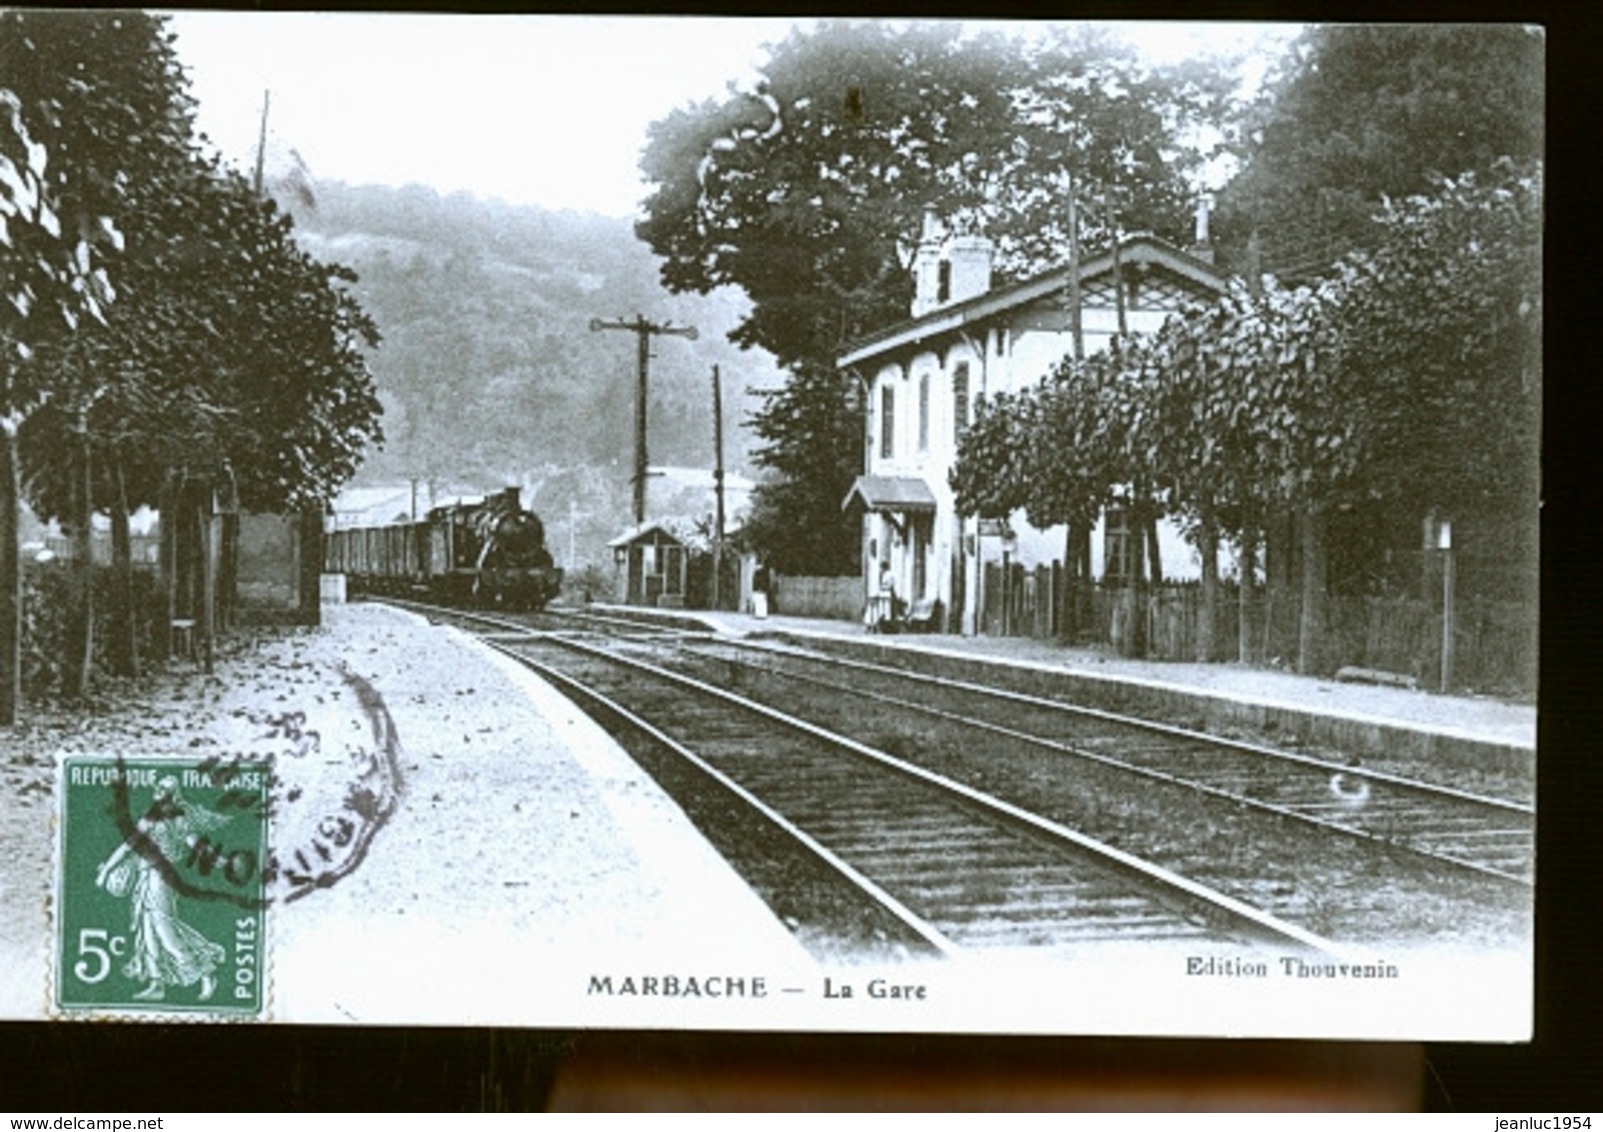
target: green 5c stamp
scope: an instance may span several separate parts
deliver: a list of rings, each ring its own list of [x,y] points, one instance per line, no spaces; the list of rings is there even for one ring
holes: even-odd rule
[[[265,763],[209,759],[70,756],[62,761],[56,904],[55,996],[57,1009],[70,1012],[195,1014],[259,1019],[265,1010],[265,872],[268,860],[269,769]]]

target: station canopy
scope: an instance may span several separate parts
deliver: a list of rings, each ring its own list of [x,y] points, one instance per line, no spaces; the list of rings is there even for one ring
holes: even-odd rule
[[[842,510],[850,509],[857,500],[866,510],[902,514],[933,513],[938,509],[936,499],[927,484],[921,478],[868,475],[858,476],[842,503]]]

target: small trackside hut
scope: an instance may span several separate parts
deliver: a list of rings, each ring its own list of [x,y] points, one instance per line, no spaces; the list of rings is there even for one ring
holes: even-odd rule
[[[670,517],[633,526],[609,542],[615,573],[611,599],[619,604],[657,608],[722,609],[745,608],[750,600],[751,577],[756,563],[726,542],[720,554],[714,554],[714,541],[705,522],[682,517]],[[721,573],[715,586],[714,571]]]
[[[685,608],[690,588],[690,561],[695,548],[688,544],[687,539],[662,522],[654,521],[629,529],[607,544],[613,554],[615,569],[615,600],[626,605],[666,608]]]

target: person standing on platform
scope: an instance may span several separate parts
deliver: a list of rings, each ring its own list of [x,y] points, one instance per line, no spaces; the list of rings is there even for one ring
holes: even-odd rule
[[[895,589],[894,578],[888,561],[881,563],[876,590],[869,598],[865,615],[865,622],[870,632],[884,632],[889,630],[894,613],[895,599]]]
[[[754,572],[752,592],[752,612],[754,616],[760,619],[767,617],[769,612],[769,601],[770,571],[766,565],[759,565]]]

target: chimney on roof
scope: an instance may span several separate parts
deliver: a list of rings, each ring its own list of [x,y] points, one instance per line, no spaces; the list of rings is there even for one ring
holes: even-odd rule
[[[1209,222],[1212,203],[1211,194],[1204,193],[1199,197],[1195,212],[1195,232],[1193,244],[1188,250],[1191,255],[1210,264],[1214,263],[1214,252],[1209,230]]]
[[[946,246],[946,257],[949,263],[949,292],[946,297],[948,302],[957,303],[983,294],[990,290],[994,244],[988,238],[977,235],[966,235],[952,238]]]
[[[951,304],[982,295],[990,289],[994,245],[989,239],[978,235],[948,235],[932,208],[925,211],[921,238],[914,259],[914,297],[911,314],[916,318]]]
[[[934,207],[928,207],[924,210],[921,236],[914,256],[914,296],[911,310],[912,316],[916,318],[941,306],[942,246],[943,232]]]

